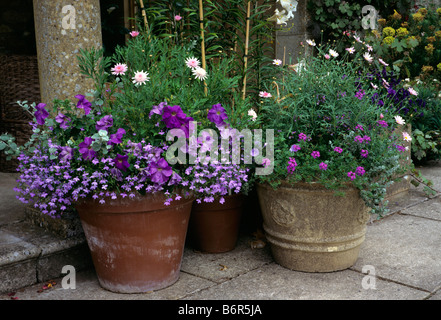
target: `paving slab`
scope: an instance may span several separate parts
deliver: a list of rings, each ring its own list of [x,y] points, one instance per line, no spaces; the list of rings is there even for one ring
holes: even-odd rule
[[[410,206],[401,210],[401,213],[404,214],[413,215],[436,220],[441,221],[441,197],[439,196],[432,199],[428,199],[425,201],[418,204],[419,205]]]
[[[298,272],[287,269],[275,263],[271,263],[242,275],[231,280],[195,293],[185,298],[191,300],[202,300],[206,299],[215,300],[327,300],[384,300],[395,299],[399,300],[416,299],[423,299],[428,296],[427,292],[390,282],[377,279],[375,283],[375,289],[363,289],[363,278],[367,275],[351,270],[328,273],[312,273]]]
[[[373,266],[377,277],[414,287],[423,290],[430,292],[434,292],[441,284],[441,231],[441,221],[436,221],[415,216],[395,214],[368,226],[365,242],[361,246],[360,256],[354,267],[358,271],[362,271],[364,266]]]
[[[105,290],[100,286],[94,270],[89,270],[76,273],[76,287],[73,289],[63,289],[63,278],[58,278],[47,282],[53,286],[49,289],[43,289],[46,283],[42,283],[34,285],[9,293],[0,294],[0,300],[10,300],[14,298],[21,300],[175,300],[180,299],[199,291],[210,287],[216,285],[214,282],[182,272],[177,282],[166,288],[151,292],[135,294],[125,294],[115,293]]]
[[[190,274],[196,275],[214,282],[219,283],[229,280],[239,275],[264,265],[273,261],[268,244],[265,248],[251,249],[251,243],[254,239],[247,235],[243,235],[238,241],[236,248],[231,251],[223,253],[204,253],[197,251],[190,247],[186,246],[183,259],[181,270]]]

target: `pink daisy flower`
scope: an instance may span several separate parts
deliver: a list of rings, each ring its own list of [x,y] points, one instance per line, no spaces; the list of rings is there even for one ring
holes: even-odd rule
[[[271,93],[269,93],[265,91],[261,91],[259,94],[259,96],[264,98],[268,98],[272,97]]]
[[[187,67],[192,68],[198,68],[200,65],[200,61],[197,59],[193,57],[189,58],[188,57],[185,61],[185,62],[187,66]]]
[[[112,74],[115,75],[124,75],[128,68],[126,64],[117,63],[111,70]]]

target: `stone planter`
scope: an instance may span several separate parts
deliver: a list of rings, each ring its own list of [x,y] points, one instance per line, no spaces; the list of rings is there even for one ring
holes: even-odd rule
[[[336,196],[334,190],[329,190],[318,184],[299,184],[292,186],[283,185],[275,189],[265,184],[258,184],[257,189],[263,217],[263,227],[275,261],[281,265],[292,270],[310,272],[329,272],[341,270],[351,267],[357,260],[360,247],[365,238],[366,226],[369,216],[369,211],[359,194],[359,190],[351,187],[345,190],[345,196]]]
[[[410,188],[410,183],[411,179],[409,178],[408,174],[399,174],[394,177],[394,183],[386,188],[386,192],[387,191],[386,195],[385,200],[392,201],[397,200],[408,195]],[[403,167],[411,165],[412,162],[411,157],[411,141],[405,142],[405,147],[408,147],[408,150],[404,151],[404,158],[400,160],[400,163]],[[399,127],[394,131],[400,136],[402,136],[403,132],[407,132],[407,133],[411,134],[411,125],[407,124]]]

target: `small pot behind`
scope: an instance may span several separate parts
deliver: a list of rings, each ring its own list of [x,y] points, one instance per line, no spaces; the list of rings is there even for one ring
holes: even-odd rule
[[[242,194],[225,196],[225,203],[221,204],[217,199],[215,202],[209,203],[201,202],[200,204],[194,202],[190,218],[188,237],[188,241],[196,250],[207,253],[219,253],[231,251],[235,248],[237,242],[240,226],[244,199]]]

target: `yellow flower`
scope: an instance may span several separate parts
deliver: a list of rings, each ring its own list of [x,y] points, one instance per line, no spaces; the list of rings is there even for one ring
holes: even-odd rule
[[[417,13],[419,13],[424,16],[427,15],[428,11],[426,8],[420,8]]]
[[[394,28],[390,27],[387,27],[383,29],[383,33],[384,37],[387,37],[391,36],[391,37],[395,36],[395,32],[396,33]]]
[[[404,37],[409,34],[409,31],[405,28],[402,27],[398,29],[397,30],[396,32],[397,36],[402,37]]]
[[[437,66],[437,70],[441,72],[441,64],[440,62]]]
[[[432,55],[435,48],[434,48],[433,44],[429,43],[426,47],[425,45],[425,49],[429,55]]]
[[[383,39],[383,44],[391,45],[395,40],[395,38],[391,36],[389,36]]]
[[[378,22],[382,27],[386,26],[386,19],[382,18],[383,19],[379,19]]]
[[[413,13],[412,17],[415,21],[420,22],[424,20],[424,16],[420,13],[418,12],[414,14]]]
[[[441,38],[441,30],[435,32],[435,36],[438,38]]]
[[[439,8],[435,11],[440,15],[441,15],[441,8]]]
[[[408,28],[409,26],[408,22],[406,21],[404,22],[400,25],[404,28]]]
[[[394,9],[394,14],[392,15],[392,19],[397,20],[399,20],[403,17],[395,10]]]
[[[423,66],[422,69],[422,73],[424,74],[429,73],[433,71],[433,67],[431,66]]]
[[[431,43],[435,42],[436,40],[437,39],[433,36],[429,37],[427,37],[427,41]]]

